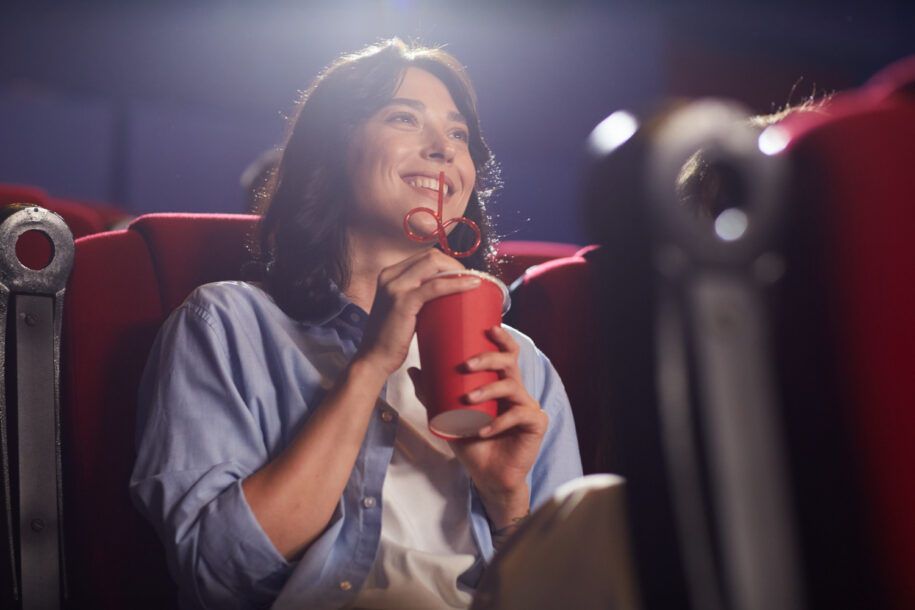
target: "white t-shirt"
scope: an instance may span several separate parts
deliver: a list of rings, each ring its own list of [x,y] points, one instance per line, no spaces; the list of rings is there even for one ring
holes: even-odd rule
[[[382,524],[380,545],[368,577],[354,604],[356,608],[386,608],[411,609],[468,608],[472,601],[472,592],[458,587],[458,578],[474,564],[478,551],[473,540],[466,501],[471,480],[445,440],[429,433],[426,409],[417,399],[406,369],[419,365],[417,341],[415,335],[404,365],[388,379],[386,400],[400,415],[393,454],[382,489]]]

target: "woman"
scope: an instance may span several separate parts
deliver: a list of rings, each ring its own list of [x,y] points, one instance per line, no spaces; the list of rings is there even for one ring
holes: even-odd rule
[[[496,370],[501,378],[467,395],[469,403],[498,399],[501,414],[476,438],[447,443],[429,434],[411,382],[420,378],[413,339],[416,314],[427,300],[475,287],[477,278],[432,278],[437,272],[464,268],[458,261],[405,235],[402,218],[414,206],[435,207],[438,172],[445,173],[444,217],[470,217],[484,229],[480,248],[469,266],[484,267],[491,251],[484,205],[494,173],[491,155],[480,135],[474,93],[459,63],[441,50],[412,49],[396,39],[341,59],[319,76],[302,100],[287,142],[259,234],[269,269],[263,284],[231,282],[202,286],[168,319],[155,343],[140,390],[139,451],[131,485],[132,494],[163,540],[185,605],[195,607],[384,607],[403,608],[468,607],[476,581],[502,539],[561,483],[580,475],[581,467],[568,401],[553,368],[522,334],[498,327],[489,332],[499,351],[477,355],[465,364],[467,370]],[[454,230],[448,239],[457,251],[475,237]]]

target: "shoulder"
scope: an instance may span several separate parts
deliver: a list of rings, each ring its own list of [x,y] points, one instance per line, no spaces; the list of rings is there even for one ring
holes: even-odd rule
[[[286,316],[269,295],[258,284],[238,281],[224,281],[199,286],[188,295],[182,304],[169,315],[159,332],[159,336],[178,345],[192,339],[206,343],[216,342],[226,348],[236,345],[239,340],[256,340],[256,336],[266,329],[284,324]]]
[[[291,336],[288,319],[275,304],[270,296],[256,284],[235,281],[204,284],[191,292],[180,306],[173,311],[160,328],[149,359],[161,370],[172,370],[183,367],[191,368],[199,372],[205,369],[220,371],[235,380],[243,379],[257,371],[260,375],[265,362],[264,345],[282,342],[286,336]]]
[[[256,318],[266,314],[275,315],[280,311],[270,295],[255,283],[236,281],[223,281],[202,285],[193,290],[173,315],[181,312],[201,319],[212,325],[220,321],[233,320],[243,321],[247,318]]]
[[[238,281],[222,281],[202,285],[194,289],[185,300],[181,307],[188,306],[210,310],[216,310],[240,306],[251,307],[266,307],[274,304],[271,296],[257,283]]]

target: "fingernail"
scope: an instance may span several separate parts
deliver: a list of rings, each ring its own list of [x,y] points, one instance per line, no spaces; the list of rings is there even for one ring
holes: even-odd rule
[[[470,392],[467,396],[468,398],[471,402],[475,402],[479,399],[481,395],[481,391],[479,390],[475,390]]]
[[[482,428],[477,433],[481,436],[485,436],[490,434],[492,430],[491,426],[487,425]]]
[[[471,358],[465,362],[465,365],[467,369],[471,369],[476,368],[479,362],[479,358],[477,357],[473,357]]]
[[[466,283],[471,286],[476,286],[480,284],[482,280],[480,278],[473,276],[471,276],[466,279]]]

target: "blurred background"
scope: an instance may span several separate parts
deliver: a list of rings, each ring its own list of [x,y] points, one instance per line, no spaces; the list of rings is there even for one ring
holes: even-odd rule
[[[119,204],[134,214],[159,211],[241,212],[244,206],[239,179],[247,164],[282,140],[286,116],[299,92],[336,56],[392,35],[429,44],[443,44],[467,66],[479,92],[483,131],[502,166],[505,186],[493,205],[498,231],[507,238],[587,243],[578,212],[585,137],[600,120],[616,109],[650,110],[655,102],[675,96],[724,96],[743,101],[754,113],[767,113],[811,95],[858,86],[886,64],[915,52],[915,4],[882,0],[822,4],[750,3],[599,2],[592,0],[501,2],[426,0],[340,0],[336,2],[52,2],[6,3],[0,14],[0,181],[39,185],[59,197]]]

